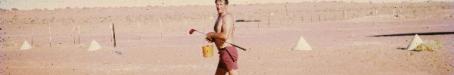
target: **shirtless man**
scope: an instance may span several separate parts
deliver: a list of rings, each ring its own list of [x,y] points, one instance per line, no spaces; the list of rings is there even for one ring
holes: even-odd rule
[[[215,75],[224,75],[227,73],[230,75],[237,75],[237,71],[238,67],[237,63],[238,61],[238,56],[237,49],[233,46],[225,42],[233,43],[233,38],[232,40],[234,29],[234,21],[233,16],[228,13],[227,10],[228,0],[215,0],[215,2],[218,14],[218,18],[216,20],[214,27],[214,32],[209,32],[207,35],[206,39],[211,42],[214,42],[218,50],[220,59],[217,68]]]

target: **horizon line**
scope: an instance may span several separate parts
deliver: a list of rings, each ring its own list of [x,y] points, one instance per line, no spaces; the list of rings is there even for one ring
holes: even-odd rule
[[[22,7],[8,7],[6,3],[5,6],[2,6],[2,4],[1,0],[0,1],[0,9],[5,10],[10,10],[14,9],[19,10],[43,10],[41,9],[48,10],[54,10],[61,9],[74,8],[78,9],[91,8],[111,8],[136,7],[169,7],[188,6],[214,6],[214,4],[197,4],[193,3],[179,4],[167,4],[163,3],[153,4],[145,4],[127,5],[89,5],[73,6],[75,5],[63,6],[45,7],[26,8]],[[397,1],[399,2],[393,1],[331,1],[325,0],[327,1],[296,1],[288,2],[290,1],[272,2],[242,2],[232,3],[229,5],[240,5],[259,4],[273,4],[292,3],[299,3],[314,2],[318,3],[329,2],[351,3],[399,3],[406,2],[411,3],[430,2],[443,2],[441,3],[447,2],[449,3],[454,1],[444,0],[433,0],[415,1]]]

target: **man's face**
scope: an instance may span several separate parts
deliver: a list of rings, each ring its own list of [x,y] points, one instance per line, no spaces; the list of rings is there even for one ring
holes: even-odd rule
[[[227,5],[225,5],[223,0],[219,0],[221,1],[216,1],[216,6],[218,14],[221,14],[225,12],[226,6]]]

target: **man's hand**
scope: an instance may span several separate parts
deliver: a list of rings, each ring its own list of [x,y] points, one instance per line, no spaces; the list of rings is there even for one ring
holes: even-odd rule
[[[210,42],[220,43],[224,43],[226,39],[225,40],[225,35],[221,33],[211,32],[210,32],[206,34],[206,40]]]
[[[210,32],[206,34],[206,38],[205,39],[210,42],[214,42],[214,37],[213,36],[217,33],[215,32]]]

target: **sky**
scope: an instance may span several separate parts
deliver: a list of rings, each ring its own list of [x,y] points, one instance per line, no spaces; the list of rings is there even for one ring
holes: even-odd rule
[[[32,9],[38,8],[39,9],[45,8],[49,9],[60,8],[64,8],[69,7],[73,8],[92,7],[127,7],[148,6],[146,5],[155,6],[168,6],[189,5],[214,5],[214,0],[0,0],[0,8],[7,9],[15,8],[27,10]],[[425,1],[430,1],[428,0],[230,0],[231,5],[232,4],[244,4],[265,3],[276,3],[297,2],[302,2],[307,1],[311,2],[318,1],[332,1],[363,2],[370,2],[368,1],[377,2],[397,2],[408,1],[412,2]],[[432,1],[454,1],[454,0],[429,0]]]

